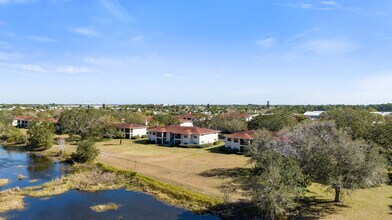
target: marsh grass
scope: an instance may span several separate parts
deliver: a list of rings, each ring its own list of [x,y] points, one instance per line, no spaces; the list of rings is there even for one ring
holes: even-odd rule
[[[9,197],[1,197],[5,199],[0,201],[0,207],[3,206],[0,213],[6,211],[17,209],[23,209],[23,197],[26,196],[42,198],[61,194],[71,190],[88,191],[92,192],[97,191],[125,188],[128,190],[135,190],[147,193],[162,201],[199,213],[204,213],[211,207],[224,202],[219,199],[207,196],[166,183],[149,178],[132,171],[122,170],[101,164],[95,165],[74,165],[74,172],[70,174],[38,186],[28,187],[23,189],[19,192],[13,192],[13,196]],[[16,205],[12,205],[14,201]]]
[[[103,204],[97,205],[90,207],[90,209],[96,212],[105,212],[111,210],[117,210],[119,209],[119,205],[118,205],[114,203],[109,203],[107,204]]]
[[[0,187],[1,187],[9,183],[9,180],[7,179],[0,179]]]
[[[98,168],[92,165],[75,165],[75,172],[71,174],[44,184],[40,186],[30,187],[23,189],[25,195],[33,197],[43,197],[57,195],[64,193],[70,190],[89,191],[93,192],[96,191],[114,189],[118,189],[123,187],[125,182],[123,178],[116,175],[112,173],[104,172]]]
[[[7,211],[14,210],[19,210],[24,209],[24,197],[20,192],[18,189],[9,189],[11,190],[7,190],[0,192],[0,213]]]
[[[215,206],[224,202],[220,199],[219,199],[188,190],[171,184],[166,183],[144,176],[132,171],[123,170],[119,169],[103,164],[96,164],[101,170],[125,177],[127,181],[126,182],[126,188],[129,190],[135,190],[147,193],[162,201],[182,207],[197,213],[203,213],[211,207]]]

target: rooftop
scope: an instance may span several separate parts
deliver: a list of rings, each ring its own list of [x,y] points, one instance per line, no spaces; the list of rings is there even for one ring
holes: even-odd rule
[[[219,131],[209,129],[205,128],[197,127],[186,127],[182,126],[172,125],[170,126],[163,126],[149,129],[149,131],[156,132],[168,132],[178,134],[208,134],[219,133]]]

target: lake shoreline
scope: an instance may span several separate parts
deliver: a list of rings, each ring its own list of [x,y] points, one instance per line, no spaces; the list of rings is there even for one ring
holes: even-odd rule
[[[93,165],[87,165],[88,167],[82,168],[84,177],[88,176],[90,172],[94,173],[101,172],[100,175],[116,175],[113,180],[120,179],[120,182],[115,184],[97,183],[90,185],[86,184],[81,187],[70,182],[78,182],[72,176],[77,174],[70,174],[64,177],[43,184],[38,186],[28,187],[22,189],[14,192],[10,199],[13,197],[18,198],[27,196],[32,197],[44,197],[56,195],[64,193],[70,190],[93,192],[115,189],[125,188],[125,189],[144,193],[152,196],[158,200],[174,206],[185,209],[197,214],[214,214],[209,211],[211,207],[217,206],[222,203],[222,200],[201,194],[167,183],[162,182],[142,175],[133,171],[118,169],[102,163],[98,163]],[[61,163],[67,163],[71,161],[69,155],[62,156],[58,154],[36,151],[28,151],[22,146],[13,146],[9,145],[4,147],[4,149],[9,149],[26,150],[23,152],[33,152],[39,155],[50,157]],[[15,208],[14,206],[9,210],[2,210],[1,212],[9,211]],[[24,209],[19,204],[16,209]],[[5,202],[8,201],[0,201],[0,205]],[[98,178],[98,176],[90,177],[91,178]],[[79,167],[84,165],[75,165]]]

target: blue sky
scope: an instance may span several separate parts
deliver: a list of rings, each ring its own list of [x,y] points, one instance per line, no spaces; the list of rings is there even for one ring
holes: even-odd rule
[[[121,0],[0,0],[0,103],[146,103],[185,104],[189,103],[242,104],[265,104],[268,99],[273,104],[364,104],[392,102],[392,2],[388,0],[369,1],[365,0],[304,0],[300,1],[294,0],[151,0],[145,1]]]

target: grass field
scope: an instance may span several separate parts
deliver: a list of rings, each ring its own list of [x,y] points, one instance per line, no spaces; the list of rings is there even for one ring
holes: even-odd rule
[[[119,144],[119,140],[108,140],[95,144],[102,151],[97,161],[122,169],[128,169],[133,170],[150,177],[208,195],[213,196],[222,197],[220,187],[230,181],[231,177],[226,174],[231,173],[235,176],[235,170],[251,166],[247,163],[249,158],[239,155],[234,155],[218,153],[217,147],[206,149],[194,149],[163,147],[151,144],[145,144],[145,140],[124,140],[122,145]],[[308,194],[309,201],[302,208],[303,216],[319,219],[392,219],[392,186],[388,185],[374,188],[357,190],[349,193],[343,196],[343,202],[339,204],[332,203],[333,198],[333,193],[326,192],[325,188],[315,184],[309,187],[310,192]],[[76,149],[75,145],[67,145],[66,149],[68,153]],[[231,199],[235,200],[241,197],[239,193],[232,195]],[[54,146],[50,151],[59,151],[58,146]]]
[[[98,161],[122,169],[130,169],[145,175],[165,182],[172,183],[203,194],[221,197],[221,192],[219,187],[231,180],[230,177],[224,177],[221,175],[209,175],[214,171],[225,171],[249,166],[247,157],[240,155],[234,155],[218,153],[217,146],[212,148],[202,149],[183,148],[158,146],[153,144],[145,144],[146,140],[124,140],[121,146],[118,140],[107,140],[109,141],[99,142],[96,145],[101,152]],[[73,145],[66,145],[67,152],[73,152],[76,147]],[[241,194],[233,194],[233,199],[238,199]],[[58,145],[50,150],[53,151],[59,151]]]
[[[337,204],[331,202],[334,196],[332,191],[330,192],[326,192],[326,188],[314,183],[313,185],[309,187],[310,192],[308,195],[312,202],[308,206],[304,207],[304,215],[309,217],[334,220],[356,220],[360,219],[373,220],[383,220],[392,219],[392,185],[385,185],[378,187],[366,189],[361,189],[349,192],[343,195],[342,202]]]

